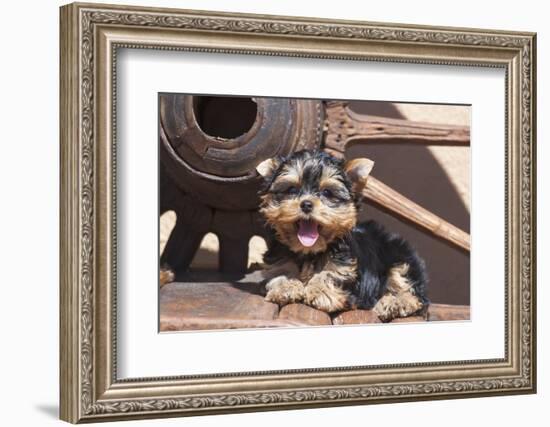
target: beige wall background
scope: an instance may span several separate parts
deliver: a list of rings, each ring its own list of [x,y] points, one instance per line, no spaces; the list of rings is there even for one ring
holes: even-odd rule
[[[470,147],[428,146],[412,143],[390,142],[359,144],[349,147],[347,157],[368,157],[375,161],[373,175],[422,206],[469,233],[470,217]],[[361,209],[360,220],[374,219],[385,225],[390,231],[399,233],[410,241],[426,261],[430,279],[429,297],[433,302],[452,304],[470,304],[470,262],[468,254],[426,234],[412,226],[367,204]],[[470,126],[470,106],[415,104],[357,101],[349,105],[357,113],[443,124]],[[218,242],[215,234],[209,233],[204,239],[191,267],[195,270],[216,270],[218,263]],[[160,219],[160,248],[161,252],[175,222],[175,213],[167,212]],[[250,243],[249,264],[261,261],[266,248],[265,242],[260,237],[253,237]]]

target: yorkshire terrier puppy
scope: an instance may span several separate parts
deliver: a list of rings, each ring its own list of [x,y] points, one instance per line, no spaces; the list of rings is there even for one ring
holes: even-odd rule
[[[329,313],[355,308],[373,309],[382,321],[390,321],[397,317],[405,317],[424,311],[429,304],[426,294],[427,275],[424,262],[407,241],[384,230],[382,226],[373,221],[357,224],[357,214],[362,192],[374,163],[367,159],[357,159],[345,162],[324,152],[303,150],[284,158],[269,159],[258,165],[257,170],[264,179],[264,186],[260,194],[261,200],[260,210],[273,234],[264,258],[267,300],[282,305],[300,302]]]

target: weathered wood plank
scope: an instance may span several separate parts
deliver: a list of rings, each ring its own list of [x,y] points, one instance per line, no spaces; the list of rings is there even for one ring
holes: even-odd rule
[[[356,310],[352,310],[340,313],[333,318],[333,324],[336,325],[366,324],[375,323],[381,323],[381,321],[373,310],[362,310],[358,309]]]
[[[458,305],[432,304],[428,312],[428,321],[438,321],[461,320],[470,320],[470,306]]]
[[[203,329],[226,329],[275,326],[285,326],[275,321],[279,310],[277,305],[264,300],[264,298],[256,293],[259,285],[251,285],[224,283],[172,283],[163,286],[160,292],[160,331],[167,331]]]
[[[277,305],[264,300],[261,285],[254,283],[207,282],[199,283],[186,283],[176,282],[165,285],[160,291],[160,328],[162,332],[171,331],[249,328],[312,326],[367,324],[381,323],[373,310],[355,310],[339,313],[331,318],[327,313],[302,304],[289,304],[280,309]],[[470,320],[470,307],[439,304],[431,304],[425,316],[413,316],[401,319],[394,319],[393,323],[403,323],[433,321]]]
[[[303,304],[289,304],[281,308],[278,319],[294,322],[305,325],[331,325],[332,323],[330,316],[326,313]]]

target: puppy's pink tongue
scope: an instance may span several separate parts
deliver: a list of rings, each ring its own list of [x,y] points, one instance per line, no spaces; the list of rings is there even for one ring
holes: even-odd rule
[[[309,247],[313,246],[317,240],[319,236],[318,230],[318,226],[316,222],[309,220],[300,220],[298,230],[297,236],[300,241],[304,246]]]

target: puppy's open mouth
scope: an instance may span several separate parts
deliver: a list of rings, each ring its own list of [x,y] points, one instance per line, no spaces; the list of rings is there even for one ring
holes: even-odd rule
[[[303,219],[298,221],[297,226],[297,236],[302,245],[306,247],[310,247],[315,244],[319,237],[319,225],[315,221],[311,220],[305,220]]]

